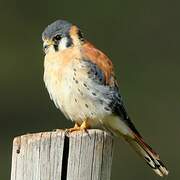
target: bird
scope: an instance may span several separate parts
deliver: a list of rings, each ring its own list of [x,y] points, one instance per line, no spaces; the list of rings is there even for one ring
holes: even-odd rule
[[[66,118],[71,120],[75,123],[74,127],[69,129],[69,132],[85,130],[92,128],[104,129],[110,132],[115,136],[123,139],[129,143],[130,145],[151,168],[157,175],[162,176],[168,175],[168,170],[160,159],[159,155],[146,143],[140,133],[136,128],[128,114],[121,95],[119,89],[112,62],[105,53],[104,53],[87,40],[79,27],[65,20],[57,20],[45,28],[42,34],[43,48],[45,56],[44,59],[44,79],[45,85],[49,93],[51,99],[57,108],[62,111]]]

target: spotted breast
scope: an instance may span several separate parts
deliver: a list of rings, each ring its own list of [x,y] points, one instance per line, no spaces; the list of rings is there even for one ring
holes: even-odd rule
[[[64,113],[66,117],[72,120],[81,124],[85,119],[91,119],[90,123],[91,127],[98,127],[101,122],[106,117],[112,113],[112,108],[109,107],[113,99],[117,99],[118,94],[115,88],[106,85],[106,78],[104,73],[98,68],[97,64],[93,63],[92,61],[81,56],[81,53],[75,49],[74,49],[72,54],[72,48],[70,55],[67,49],[60,54],[56,53],[46,55],[45,59],[44,68],[45,68],[44,75],[44,80],[49,93],[51,98],[54,102],[57,107]]]

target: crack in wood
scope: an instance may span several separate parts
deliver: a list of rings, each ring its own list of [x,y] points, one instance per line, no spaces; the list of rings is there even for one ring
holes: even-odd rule
[[[13,146],[13,152],[11,174],[11,180],[61,180],[110,180],[111,169],[113,150],[113,140],[112,136],[108,133],[101,130],[96,129],[92,129],[87,132],[75,132],[68,134],[61,130],[50,132],[44,132],[31,134],[20,136],[14,139]],[[17,152],[18,148],[20,150],[19,155]]]
[[[61,179],[62,180],[66,180],[67,178],[67,169],[68,163],[69,149],[69,137],[65,135],[64,140],[63,156],[62,163]]]

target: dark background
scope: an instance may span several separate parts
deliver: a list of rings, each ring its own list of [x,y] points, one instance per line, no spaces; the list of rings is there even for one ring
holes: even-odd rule
[[[6,180],[10,179],[11,162],[11,153],[13,137],[30,132],[49,131],[53,129],[69,127],[73,126],[71,122],[66,120],[56,108],[50,99],[43,82],[43,58],[41,37],[41,33],[48,24],[57,19],[65,19],[78,25],[83,31],[86,37],[107,54],[112,59],[115,66],[116,74],[125,103],[128,108],[128,112],[147,141],[154,147],[168,167],[170,171],[169,175],[166,179],[176,180],[180,178],[180,154],[179,128],[180,86],[179,80],[180,56],[179,46],[180,38],[180,13],[179,9],[180,5],[179,1],[156,1],[158,0],[144,1],[125,0],[119,1],[99,1],[95,0],[87,1],[83,0],[79,1],[55,0],[57,1],[35,0],[26,1],[22,0],[15,1],[0,1],[0,102],[0,180]],[[141,161],[129,147],[121,141],[117,141],[114,156],[112,172],[112,180],[122,179],[126,180],[135,179],[150,180],[155,179],[159,179],[143,161]]]

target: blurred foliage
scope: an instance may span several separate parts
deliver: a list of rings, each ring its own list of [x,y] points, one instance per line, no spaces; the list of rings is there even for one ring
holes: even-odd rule
[[[10,1],[1,0],[0,13],[0,20],[1,24],[0,33],[1,38],[0,47],[1,54],[0,79],[0,112],[1,116],[0,121],[0,179],[5,180],[10,179],[12,139],[15,136],[30,132],[47,131],[57,128],[63,128],[72,126],[71,122],[66,120],[53,104],[50,100],[49,96],[43,82],[43,58],[41,36],[42,31],[48,24],[57,19],[65,19],[79,25],[87,38],[108,55],[113,61],[115,65],[116,75],[119,82],[122,94],[130,115],[139,129],[148,141],[160,154],[162,159],[165,161],[170,170],[169,179],[175,180],[180,178],[179,163],[180,157],[179,128],[180,86],[179,79],[180,55],[179,51],[180,33],[180,26],[179,22],[180,14],[178,1],[135,1],[131,0],[115,1],[98,1],[94,0],[88,1],[81,0],[77,1],[53,0],[54,1],[40,0],[36,0],[26,1],[22,0]],[[117,141],[114,156],[112,175],[112,180],[120,179],[144,179],[148,180],[155,179],[159,179],[129,148],[120,141]]]

